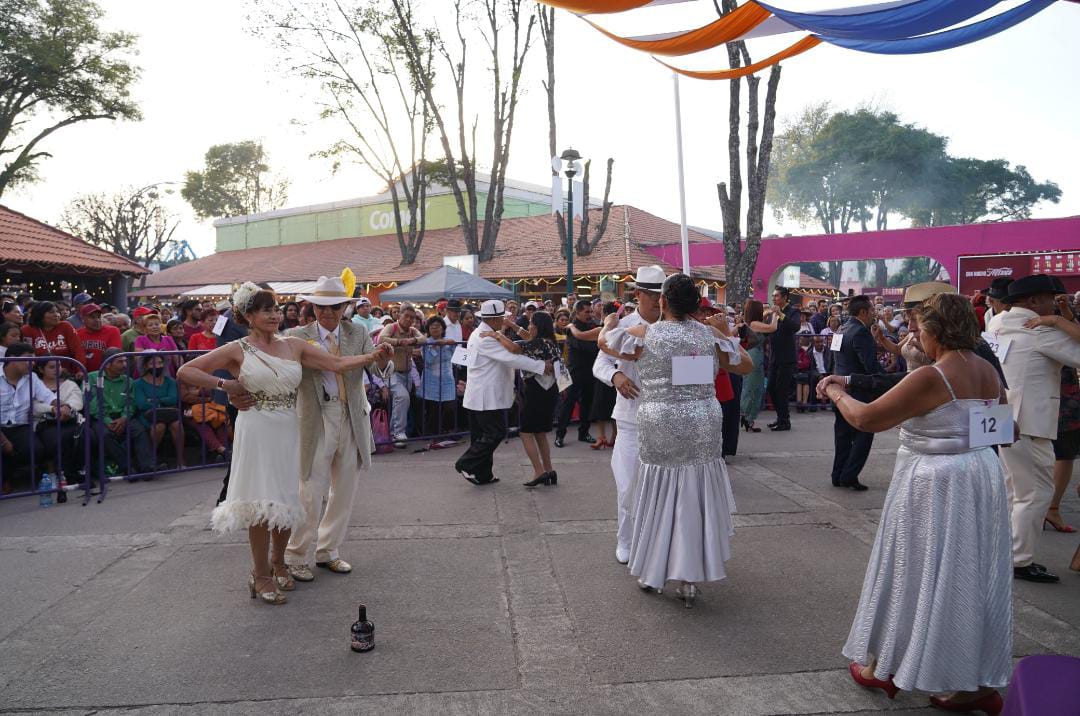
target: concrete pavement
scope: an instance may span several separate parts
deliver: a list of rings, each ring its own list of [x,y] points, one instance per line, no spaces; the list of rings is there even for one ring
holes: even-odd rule
[[[450,469],[460,449],[377,456],[375,469],[364,475],[343,555],[357,570],[346,578],[319,570],[315,583],[299,586],[285,606],[271,607],[251,601],[245,591],[249,557],[244,535],[214,536],[206,526],[223,471],[210,470],[115,486],[105,503],[81,507],[77,500],[42,511],[33,500],[0,504],[0,713],[461,713],[716,713],[720,714],[931,713],[922,694],[902,694],[894,701],[851,684],[840,652],[853,614],[897,444],[895,434],[879,435],[863,479],[872,489],[859,494],[830,487],[831,415],[796,415],[791,433],[742,435],[739,453],[729,464],[738,510],[728,581],[707,585],[695,609],[687,610],[671,596],[644,594],[614,557],[614,485],[607,464],[610,455],[576,443],[555,452],[559,487],[526,490],[519,483],[531,476],[519,441],[511,440],[496,453],[497,486],[470,486]],[[1063,578],[1060,585],[1016,584],[1015,654],[1080,653],[1080,575],[1066,569],[1078,536],[1045,532],[1039,557]],[[348,651],[348,629],[362,600],[376,625],[377,649],[366,655]],[[1071,489],[1063,506],[1066,519],[1080,526],[1080,501]]]

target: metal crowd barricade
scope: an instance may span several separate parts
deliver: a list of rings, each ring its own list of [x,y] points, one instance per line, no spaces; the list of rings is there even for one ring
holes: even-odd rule
[[[0,358],[0,370],[13,363],[26,363],[32,366],[50,363],[56,364],[58,393],[63,381],[61,366],[69,367],[72,376],[81,377],[84,382],[80,389],[83,395],[83,409],[73,415],[76,430],[65,437],[58,419],[52,445],[44,445],[39,434],[41,423],[49,421],[38,417],[44,413],[35,414],[35,382],[31,377],[28,382],[29,400],[26,416],[4,415],[0,408],[0,427],[8,437],[19,432],[12,441],[12,454],[18,456],[21,441],[28,455],[25,465],[29,470],[30,490],[14,490],[12,482],[17,475],[8,472],[17,472],[21,466],[17,463],[5,468],[4,463],[15,463],[14,459],[6,455],[0,465],[0,482],[6,487],[0,493],[0,500],[34,496],[60,492],[59,475],[68,476],[65,467],[71,470],[72,477],[81,474],[82,479],[68,483],[67,490],[83,489],[83,505],[88,504],[91,494],[91,451],[89,429],[89,388],[85,379],[88,373],[84,365],[72,358],[61,356],[27,356]],[[40,489],[42,474],[38,466],[50,463],[46,456],[50,447],[55,447],[53,463],[56,477],[52,488],[47,490]],[[82,451],[82,465],[65,465],[64,452],[77,456]],[[75,447],[69,451],[64,449],[66,440],[74,441]],[[46,402],[52,403],[51,399],[36,401],[41,409]]]
[[[183,402],[183,385],[175,376],[175,368],[187,360],[208,352],[204,350],[164,351],[119,353],[106,359],[99,370],[97,384],[92,388],[98,393],[97,414],[89,416],[101,426],[93,429],[96,440],[96,467],[101,480],[103,500],[109,482],[119,480],[151,479],[159,475],[184,472],[225,465],[231,453],[231,425],[226,417],[226,448],[217,461],[210,460],[207,443],[201,431],[195,428],[188,429],[188,420],[194,425],[195,406],[202,406],[201,412],[205,420],[208,411],[215,411],[208,405],[220,406],[222,413],[226,413],[227,399],[222,402],[216,401],[212,392],[199,402],[190,404],[190,410]],[[111,451],[106,448],[106,443],[110,438],[108,424],[117,417],[105,415],[105,392],[106,368],[121,359],[128,362],[122,372],[127,384],[122,415],[125,419],[123,430],[123,465],[117,465],[117,470],[107,470],[107,453],[117,454],[117,445]],[[163,358],[166,364],[174,366],[165,377],[176,382],[176,405],[161,405],[156,399],[142,412],[136,398],[136,386],[142,379],[141,363],[157,357]],[[172,422],[178,423],[179,438],[176,464],[171,465],[159,461],[160,444],[171,436]],[[198,458],[196,464],[187,464],[187,436],[193,432],[198,438]],[[166,410],[175,410],[176,421],[157,421],[159,414],[167,416]],[[153,433],[160,422],[165,422],[166,428],[158,441],[153,440]],[[141,464],[148,456],[150,465]]]
[[[431,443],[441,440],[457,439],[468,433],[468,420],[462,405],[463,396],[457,395],[458,382],[465,380],[466,368],[451,364],[451,359],[457,347],[465,347],[466,343],[435,344],[424,342],[414,347],[413,356],[418,383],[414,385],[411,376],[409,380],[409,399],[405,430],[408,441],[427,441]],[[395,399],[392,372],[387,372],[385,379],[376,375],[377,371],[371,371],[371,381],[376,390],[385,391],[384,404],[390,424],[390,433],[388,439],[375,439],[376,446],[390,445],[396,442],[393,432]],[[434,369],[434,376],[428,372]],[[404,375],[411,375],[411,370]]]

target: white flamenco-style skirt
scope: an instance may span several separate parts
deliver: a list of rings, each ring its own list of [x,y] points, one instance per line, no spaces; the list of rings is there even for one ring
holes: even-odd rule
[[[634,491],[634,525],[629,564],[631,574],[653,588],[661,588],[670,579],[697,583],[722,580],[726,577],[725,563],[730,557],[730,540],[734,533],[733,514],[735,505],[724,461],[718,458],[705,463],[674,468],[641,463]]]
[[[305,513],[299,498],[300,465],[298,420],[295,408],[272,410],[247,410],[239,413],[236,423],[228,489],[225,501],[214,509],[211,516],[211,526],[215,532],[231,532],[262,524],[272,529],[288,530],[302,523]]]
[[[843,653],[846,657],[864,665],[877,658],[875,677],[884,680],[892,675],[898,688],[936,693],[1006,686],[1012,669],[1012,573],[1009,512],[1004,475],[998,456],[988,448],[957,454],[926,454],[902,446],[884,505],[857,610]]]

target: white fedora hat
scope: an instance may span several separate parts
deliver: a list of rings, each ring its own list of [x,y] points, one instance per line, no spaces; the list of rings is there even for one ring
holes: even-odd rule
[[[501,318],[505,316],[506,312],[505,304],[499,300],[490,300],[482,302],[481,309],[480,314],[481,318]]]
[[[643,266],[638,268],[634,281],[629,284],[632,289],[658,293],[661,292],[663,284],[666,278],[664,271],[659,265],[652,265],[648,266]]]
[[[344,284],[340,277],[332,277],[320,276],[316,282],[314,292],[310,295],[299,295],[298,299],[317,305],[326,306],[349,302],[355,300],[350,296],[346,295]]]

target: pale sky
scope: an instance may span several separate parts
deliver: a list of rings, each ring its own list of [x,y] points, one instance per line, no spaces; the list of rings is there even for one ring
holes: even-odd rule
[[[309,157],[338,137],[325,126],[295,124],[312,116],[301,84],[283,77],[268,46],[247,31],[247,4],[238,0],[162,3],[131,0],[101,0],[109,26],[137,33],[143,75],[134,93],[146,116],[142,122],[90,123],[60,131],[43,146],[56,156],[40,165],[43,182],[4,195],[4,204],[52,223],[74,195],[161,181],[181,181],[185,170],[200,168],[205,151],[211,144],[248,139],[263,140],[274,167],[291,177],[290,206],[367,196],[380,189],[380,181],[356,168],[333,176],[326,161]],[[987,40],[943,53],[895,57],[870,55],[823,45],[785,63],[779,93],[778,116],[792,116],[809,103],[828,98],[838,110],[872,102],[949,139],[952,153],[987,159],[1001,157],[1027,166],[1037,180],[1056,180],[1063,192],[1062,203],[1040,205],[1036,217],[1080,215],[1080,94],[1076,90],[1080,65],[1080,5],[1060,1],[1032,19]],[[617,45],[561,10],[558,19],[557,99],[560,150],[571,145],[601,168],[608,156],[615,158],[612,198],[675,221],[679,219],[671,74],[644,54]],[[718,229],[722,226],[715,185],[727,176],[727,83],[682,79],[681,88],[689,224]],[[526,74],[508,176],[545,185],[550,180],[542,45],[538,38]],[[606,26],[625,35],[688,29],[715,19],[711,0],[697,0],[681,5],[639,10],[632,16],[601,19]],[[179,232],[201,256],[213,251],[214,233],[210,222],[198,223],[177,196],[183,223]],[[726,52],[721,48],[706,55],[674,59],[674,64],[701,69],[726,68]],[[802,35],[753,40],[749,48],[757,61]],[[814,226],[780,225],[766,211],[766,233],[818,233]],[[850,0],[784,2],[785,7],[816,9],[856,3]],[[471,72],[480,75],[482,57]]]

